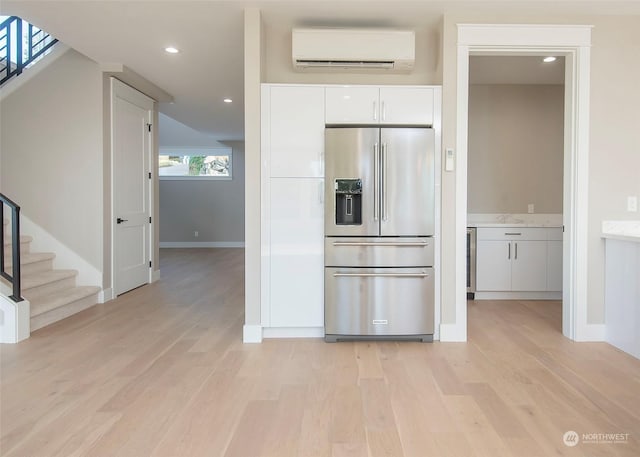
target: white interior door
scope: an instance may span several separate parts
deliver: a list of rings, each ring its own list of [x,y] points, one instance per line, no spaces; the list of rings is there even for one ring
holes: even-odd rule
[[[153,111],[153,101],[138,91],[112,78],[112,155],[113,165],[112,172],[113,194],[113,257],[114,273],[113,277],[114,293],[118,295],[149,282],[150,260],[150,188],[151,136],[150,129]]]

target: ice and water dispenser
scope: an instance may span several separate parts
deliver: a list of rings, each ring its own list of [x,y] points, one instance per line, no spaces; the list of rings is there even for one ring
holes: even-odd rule
[[[362,225],[362,179],[335,179],[335,209],[336,207],[335,221],[336,225]]]

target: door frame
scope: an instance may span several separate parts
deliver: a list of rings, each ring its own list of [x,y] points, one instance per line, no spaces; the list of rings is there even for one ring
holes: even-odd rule
[[[114,77],[110,77],[110,196],[111,202],[110,207],[111,253],[111,289],[113,298],[117,297],[116,255],[116,236],[115,181],[114,177],[115,165],[114,140],[115,102],[117,95],[147,110],[148,123],[152,126],[154,121],[155,101],[151,98],[134,88],[126,84]],[[151,219],[149,226],[148,246],[149,258],[152,264],[158,260],[154,258],[156,216],[154,212],[155,205],[154,184],[157,174],[154,168],[153,152],[155,151],[154,136],[151,130],[148,132],[149,138],[147,156],[151,179],[146,179],[148,188],[148,206]],[[148,268],[148,283],[154,282],[153,265]]]
[[[547,55],[551,53],[565,56],[565,101],[563,211],[564,236],[563,245],[563,335],[575,341],[601,341],[604,336],[604,325],[587,324],[587,296],[588,278],[587,261],[589,127],[591,25],[457,24],[457,47],[456,94],[457,98],[456,125],[457,169],[456,180],[456,219],[455,240],[456,252],[455,293],[456,323],[442,327],[441,341],[467,341],[466,260],[468,119],[469,55]]]

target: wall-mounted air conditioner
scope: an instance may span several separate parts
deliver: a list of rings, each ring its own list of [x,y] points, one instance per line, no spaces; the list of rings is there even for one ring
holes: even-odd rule
[[[415,32],[403,30],[375,29],[292,29],[292,56],[294,69],[300,71],[336,69],[334,70],[380,70],[388,72],[408,73],[413,69],[415,58]]]

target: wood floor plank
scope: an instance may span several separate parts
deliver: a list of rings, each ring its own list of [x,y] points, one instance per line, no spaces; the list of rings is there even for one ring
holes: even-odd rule
[[[640,361],[604,343],[575,343],[561,336],[561,303],[556,301],[470,301],[468,308],[468,343],[368,341],[327,344],[321,339],[266,340],[261,344],[243,344],[244,304],[243,249],[162,249],[161,256],[162,279],[35,332],[29,340],[16,345],[0,345],[0,455],[10,457],[201,457],[205,456],[272,457],[343,457],[347,456],[438,457],[637,457],[640,453]],[[569,429],[579,433],[630,433],[626,443],[581,443],[568,448],[561,439]]]

